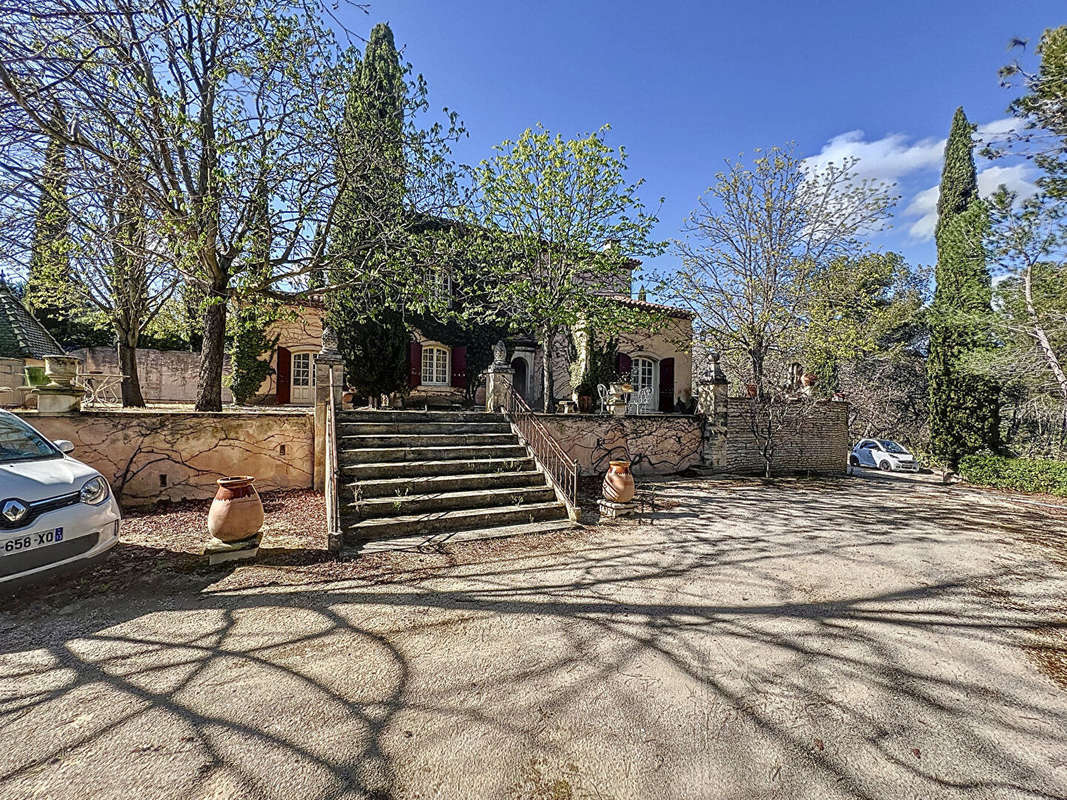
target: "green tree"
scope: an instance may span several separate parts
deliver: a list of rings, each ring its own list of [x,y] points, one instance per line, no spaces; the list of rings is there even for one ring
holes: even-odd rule
[[[970,354],[990,348],[991,281],[985,258],[984,240],[989,226],[987,207],[978,197],[976,171],[973,156],[973,128],[960,107],[955,113],[946,146],[938,207],[939,217],[935,234],[938,251],[934,298],[930,311],[930,341],[928,363],[931,452],[955,471],[962,455],[999,447],[999,389],[995,381],[968,366]]]
[[[55,137],[48,137],[39,183],[39,196],[24,301],[27,307],[46,328],[62,343],[70,343],[74,326],[73,319],[80,310],[76,298],[70,288],[70,219],[66,149],[63,141]],[[53,125],[64,125],[60,111],[53,112]]]
[[[605,296],[630,296],[631,273],[636,264],[633,257],[660,253],[664,245],[650,239],[657,217],[647,212],[638,195],[644,180],[628,181],[626,150],[607,145],[608,125],[586,136],[568,140],[539,126],[525,131],[516,141],[505,141],[494,148],[497,154],[474,169],[475,201],[462,215],[472,225],[462,233],[472,259],[463,283],[477,288],[481,302],[468,304],[465,313],[510,324],[513,330],[534,333],[547,355],[559,352],[559,336],[570,328],[585,327],[607,333],[633,324],[632,315],[622,304],[605,302]],[[543,358],[544,411],[553,409],[553,357]]]
[[[447,143],[462,131],[455,116],[450,114],[448,126],[433,125],[421,130],[413,120],[427,109],[426,86],[420,75],[409,81],[412,66],[402,63],[388,24],[374,26],[362,56],[351,72],[338,139],[335,171],[341,178],[332,233],[327,244],[332,264],[325,293],[329,324],[337,332],[349,386],[372,396],[404,390],[408,380],[407,363],[411,313],[424,312],[438,301],[433,294],[431,277],[440,264],[434,255],[434,242],[441,228],[425,209],[437,207],[446,198],[454,202],[455,175],[448,159]]]

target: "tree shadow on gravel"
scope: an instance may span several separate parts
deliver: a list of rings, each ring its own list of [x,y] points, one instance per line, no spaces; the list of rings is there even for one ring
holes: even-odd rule
[[[383,555],[324,574],[322,582],[280,586],[270,577],[230,589],[226,574],[191,572],[170,590],[77,601],[74,607],[5,613],[0,619],[0,701],[8,750],[0,759],[0,795],[16,797],[39,790],[62,766],[84,794],[100,789],[121,760],[162,775],[182,764],[163,796],[201,796],[228,791],[243,797],[408,797],[414,777],[404,770],[412,756],[449,750],[458,731],[573,760],[565,745],[543,735],[545,718],[584,709],[627,719],[672,760],[679,749],[706,758],[707,775],[746,777],[742,767],[773,757],[786,760],[807,796],[899,797],[902,785],[910,796],[1055,797],[1064,795],[1063,766],[1041,762],[1026,746],[1037,742],[1040,753],[1067,752],[1065,715],[1019,682],[1013,664],[990,656],[1016,646],[1035,630],[1064,631],[1067,623],[1052,594],[1041,595],[1045,566],[1025,559],[976,571],[962,566],[934,581],[916,565],[945,548],[1000,545],[1040,517],[996,521],[987,511],[930,493],[921,507],[902,503],[892,487],[865,487],[860,494],[837,482],[780,485],[673,482],[664,491],[674,506],[659,513],[654,527],[621,526],[571,537],[470,543],[432,553]],[[630,687],[653,673],[693,692],[708,715],[703,742],[681,741],[666,708],[683,699]],[[506,658],[480,633],[483,648],[459,648],[461,630],[482,625],[498,640],[523,642]],[[703,792],[681,773],[650,778],[666,797],[692,797]],[[573,797],[612,792],[567,773]],[[867,571],[897,588],[873,590],[846,579]],[[1026,588],[1027,604],[991,602],[998,593],[1012,597]],[[810,562],[814,569],[802,581],[787,566]],[[56,724],[80,713],[90,718],[79,726]],[[515,764],[476,764],[469,769],[500,770]],[[102,752],[110,755],[97,764],[78,755]],[[940,748],[964,761],[930,758]],[[140,739],[161,749],[133,753]],[[632,756],[618,743],[614,759]],[[508,796],[539,797],[532,788]],[[440,796],[465,796],[456,786]],[[832,745],[839,732],[850,744]]]

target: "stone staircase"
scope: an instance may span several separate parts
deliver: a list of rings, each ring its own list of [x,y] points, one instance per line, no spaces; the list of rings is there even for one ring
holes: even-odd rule
[[[341,522],[346,550],[368,550],[438,534],[469,538],[471,531],[502,535],[552,530],[570,526],[565,506],[558,498],[526,447],[522,445],[503,415],[476,412],[386,411],[339,412],[337,419],[337,437]]]

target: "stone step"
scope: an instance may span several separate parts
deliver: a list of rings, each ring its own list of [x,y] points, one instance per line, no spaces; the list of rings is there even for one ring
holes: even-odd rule
[[[523,487],[539,487],[547,485],[543,474],[535,469],[525,471],[470,473],[451,475],[441,475],[437,474],[425,476],[361,480],[347,485],[348,492],[357,493],[363,499],[379,498],[450,492],[459,492],[480,489]]]
[[[576,524],[567,519],[476,529],[415,535],[368,541],[359,546],[344,546],[341,557],[350,558],[365,554],[398,551],[417,550],[441,545],[529,535],[542,535],[577,528]]]
[[[515,507],[534,504],[549,503],[555,500],[554,490],[548,485],[539,487],[512,487],[388,497],[361,500],[347,504],[341,513],[356,519],[363,519],[404,516],[444,511],[490,507]]]
[[[523,505],[442,511],[382,518],[366,519],[344,526],[344,542],[349,545],[358,545],[371,540],[438,533],[532,523],[541,521],[566,519],[566,507],[558,501]]]
[[[410,478],[433,476],[445,476],[475,474],[487,474],[535,471],[536,467],[534,460],[525,451],[521,457],[442,460],[431,460],[340,464],[340,473],[361,481],[366,480]]]
[[[507,421],[501,413],[489,413],[482,411],[344,411],[337,414],[338,423],[362,422],[375,423],[409,423],[413,424],[424,423],[501,423]]]
[[[338,457],[342,465],[391,462],[439,460],[460,460],[520,458],[527,456],[527,450],[523,445],[508,445],[463,446],[443,447],[369,448],[339,450]]]
[[[511,433],[511,426],[506,422],[423,422],[415,423],[393,422],[344,422],[338,421],[338,435],[423,434],[442,434]]]
[[[509,431],[505,433],[470,433],[428,434],[414,433],[371,435],[341,435],[338,440],[338,445],[341,450],[375,448],[392,448],[397,449],[500,445],[518,445],[518,437]]]

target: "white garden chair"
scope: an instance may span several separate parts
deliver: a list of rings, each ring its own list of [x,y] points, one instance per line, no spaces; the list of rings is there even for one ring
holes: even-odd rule
[[[652,395],[652,387],[646,386],[635,391],[632,395],[627,407],[627,413],[642,414],[647,413],[650,406]]]
[[[608,413],[609,392],[608,387],[603,384],[597,384],[597,390],[599,401],[599,413],[603,414]]]

